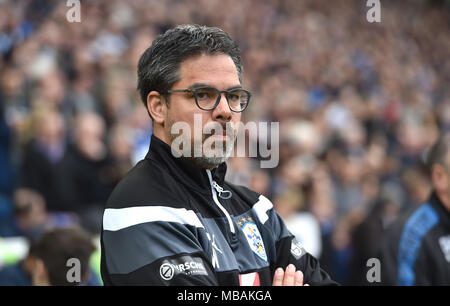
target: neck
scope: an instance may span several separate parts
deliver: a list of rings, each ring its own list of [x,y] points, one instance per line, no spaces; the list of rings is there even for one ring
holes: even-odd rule
[[[153,132],[154,135],[158,138],[164,142],[171,147],[172,141],[170,137],[167,133],[164,132],[164,128],[155,125]]]

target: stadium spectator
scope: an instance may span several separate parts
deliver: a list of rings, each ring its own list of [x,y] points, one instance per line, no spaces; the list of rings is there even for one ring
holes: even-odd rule
[[[33,243],[39,239],[45,231],[55,228],[74,226],[79,223],[77,215],[73,213],[57,213],[55,212],[49,213],[46,204],[45,200],[41,194],[34,190],[26,188],[17,188],[13,196],[14,212],[14,223],[18,230],[20,235],[24,236],[31,243]]]
[[[432,147],[428,152],[426,161],[433,189],[426,203],[412,209],[404,215],[398,218],[395,222],[386,232],[381,250],[382,259],[381,263],[382,271],[382,282],[387,285],[448,285],[450,281],[450,153],[450,134],[442,136]]]
[[[366,286],[371,284],[367,278],[367,273],[369,268],[367,264],[370,259],[379,257],[379,252],[382,240],[385,234],[387,228],[397,218],[400,213],[402,206],[404,194],[398,185],[390,183],[386,183],[382,188],[377,199],[371,205],[370,210],[364,220],[353,229],[351,239],[352,249],[352,253],[349,265],[348,283],[352,285]]]
[[[106,201],[112,189],[111,185],[114,180],[114,174],[111,168],[111,161],[109,152],[104,140],[105,134],[105,124],[103,118],[94,113],[81,113],[75,117],[73,133],[74,137],[74,143],[69,146],[58,167],[58,177],[57,188],[60,195],[60,202],[57,211],[72,211],[78,214],[84,227],[93,233],[99,233],[101,228],[101,212]]]
[[[31,140],[25,144],[22,160],[22,167],[19,185],[22,187],[32,189],[38,192],[43,196],[48,210],[54,211],[60,209],[61,201],[59,197],[58,182],[61,178],[58,174],[58,166],[64,155],[66,150],[65,129],[64,119],[59,112],[42,110],[36,114],[32,126],[33,134]]]

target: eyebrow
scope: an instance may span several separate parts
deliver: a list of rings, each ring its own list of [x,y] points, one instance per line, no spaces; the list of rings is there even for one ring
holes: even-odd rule
[[[187,88],[189,89],[193,89],[201,87],[208,87],[215,88],[215,87],[209,84],[203,83],[194,83]],[[242,87],[239,83],[239,85],[235,85],[228,88],[226,90],[238,89],[242,89]]]

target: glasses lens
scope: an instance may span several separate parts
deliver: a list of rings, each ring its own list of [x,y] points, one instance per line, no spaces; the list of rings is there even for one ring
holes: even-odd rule
[[[214,108],[216,102],[218,97],[219,93],[216,89],[212,88],[199,88],[194,90],[198,105],[200,106],[200,108],[208,110]]]
[[[239,89],[237,89],[232,91],[228,92],[227,96],[229,105],[230,107],[233,111],[240,112],[244,110],[247,106],[249,99],[249,95],[247,91]]]

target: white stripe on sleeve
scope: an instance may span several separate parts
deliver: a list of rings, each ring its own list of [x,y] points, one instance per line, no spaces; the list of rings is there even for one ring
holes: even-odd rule
[[[132,226],[144,223],[157,221],[170,222],[174,222],[182,224],[186,224],[200,228],[204,228],[197,215],[191,210],[187,210],[184,208],[175,208],[163,206],[139,206],[135,207],[132,207],[116,209],[109,208],[104,210],[103,221],[103,229],[110,231],[117,231]]]

